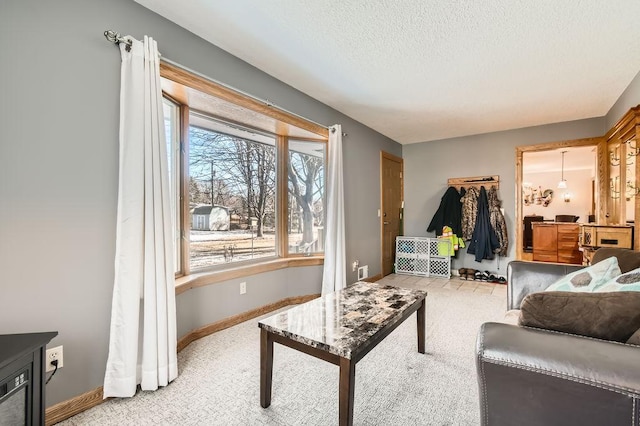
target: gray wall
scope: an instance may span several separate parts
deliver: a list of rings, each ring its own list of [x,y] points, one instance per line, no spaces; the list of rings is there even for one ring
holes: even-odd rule
[[[183,336],[190,331],[202,326],[269,303],[289,297],[320,293],[320,285],[322,278],[322,265],[313,267],[300,267],[284,269],[207,286],[191,290],[179,295],[176,301],[178,321],[178,335]],[[247,285],[247,297],[239,296],[239,283],[244,281]]]
[[[30,0],[3,0],[0,4],[0,175],[0,266],[4,274],[0,290],[0,334],[53,330],[60,332],[51,345],[64,344],[64,366],[47,387],[47,406],[101,386],[107,354],[113,275],[118,166],[119,50],[104,39],[103,30],[111,29],[140,38],[146,34],[156,38],[163,56],[184,66],[325,125],[340,123],[348,134],[344,141],[347,250],[347,262],[357,259],[370,266],[371,276],[380,272],[379,201],[379,150],[401,155],[400,145],[254,68],[130,0],[58,0],[54,2]],[[248,293],[240,297],[236,280],[189,291],[177,297],[179,335],[199,326],[290,296],[320,292],[321,267],[311,267],[277,271],[247,278]],[[348,269],[348,279],[354,282],[357,276]]]
[[[606,127],[607,131],[615,125],[630,108],[638,106],[640,102],[640,73],[638,73],[606,115]]]
[[[405,205],[406,235],[419,236],[434,236],[433,232],[427,234],[426,229],[437,208],[446,188],[447,177],[500,175],[500,195],[509,233],[510,252],[506,258],[475,262],[474,257],[463,249],[453,261],[453,268],[467,267],[506,274],[506,263],[515,258],[515,150],[517,146],[601,136],[617,123],[628,110],[640,104],[640,73],[638,73],[606,115],[602,117],[457,138],[407,145],[402,148],[405,165]]]
[[[451,177],[466,177],[488,175],[499,175],[500,179],[499,195],[504,209],[509,237],[509,253],[505,258],[475,262],[473,255],[466,253],[466,249],[461,250],[451,264],[454,269],[465,267],[506,274],[506,264],[515,257],[515,158],[516,146],[600,136],[605,132],[605,118],[597,118],[471,136],[407,145],[403,146],[403,153],[405,168],[405,232],[407,236],[434,236],[434,233],[427,233],[426,229],[437,209],[441,198],[447,187],[447,179]]]

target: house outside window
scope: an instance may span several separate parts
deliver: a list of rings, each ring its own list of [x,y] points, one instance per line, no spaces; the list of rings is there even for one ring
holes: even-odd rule
[[[189,209],[191,217],[190,242],[190,265],[192,270],[215,265],[276,256],[276,140],[274,136],[261,134],[228,125],[204,116],[191,113],[190,117],[189,138]]]

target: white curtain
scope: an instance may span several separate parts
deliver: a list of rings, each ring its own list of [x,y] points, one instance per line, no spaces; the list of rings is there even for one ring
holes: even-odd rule
[[[330,128],[329,137],[329,155],[327,185],[327,204],[325,250],[322,290],[322,295],[342,289],[346,286],[345,253],[344,199],[343,179],[342,144],[342,134],[341,125],[335,125]]]
[[[137,384],[144,390],[153,390],[166,385],[177,377],[177,351],[173,246],[170,201],[170,189],[159,71],[159,55],[156,42],[145,35],[144,42],[134,40],[129,52],[125,43],[120,43],[121,56],[120,129],[120,158],[115,270],[109,350],[104,383],[104,397],[129,397],[135,395]]]

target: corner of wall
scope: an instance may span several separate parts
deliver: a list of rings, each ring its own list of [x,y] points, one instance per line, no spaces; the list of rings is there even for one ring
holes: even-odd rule
[[[609,110],[605,116],[605,128],[603,132],[604,134],[615,125],[629,109],[640,104],[640,71],[639,71]]]

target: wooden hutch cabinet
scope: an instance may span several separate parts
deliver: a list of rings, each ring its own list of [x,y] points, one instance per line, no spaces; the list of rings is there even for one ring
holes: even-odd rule
[[[601,188],[605,189],[606,197],[601,197],[605,200],[604,211],[599,216],[598,224],[620,226],[632,226],[633,242],[629,248],[640,248],[640,238],[639,225],[635,218],[640,216],[640,183],[638,178],[640,174],[640,163],[637,158],[640,151],[640,144],[638,140],[640,136],[640,106],[629,110],[625,115],[605,136],[607,158],[606,159],[606,177]],[[628,243],[621,246],[628,246]]]

